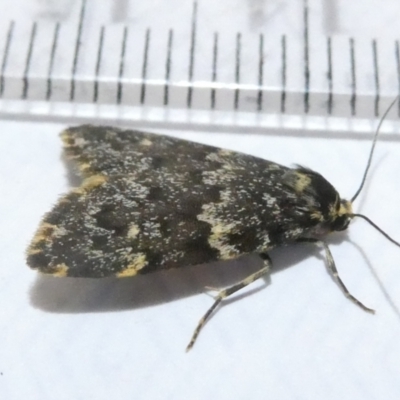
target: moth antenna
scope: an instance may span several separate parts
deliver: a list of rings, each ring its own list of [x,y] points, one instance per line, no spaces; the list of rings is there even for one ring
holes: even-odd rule
[[[358,196],[363,188],[364,185],[366,180],[371,163],[374,151],[380,130],[381,127],[387,115],[390,111],[396,102],[399,98],[399,96],[397,96],[392,102],[385,112],[380,121],[376,130],[373,141],[368,160],[366,168],[364,172],[364,173],[361,184],[357,191],[351,199],[351,202],[355,202],[354,201]]]
[[[378,226],[370,219],[364,215],[355,213],[354,214],[350,214],[349,217],[353,218],[354,217],[359,217],[365,220],[366,221],[377,230],[385,237],[394,244],[399,247],[400,247],[400,243],[396,241],[392,238]]]

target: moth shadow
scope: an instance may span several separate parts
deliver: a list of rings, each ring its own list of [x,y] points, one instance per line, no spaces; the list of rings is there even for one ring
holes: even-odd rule
[[[363,258],[367,265],[369,270],[386,300],[389,305],[392,309],[398,320],[400,320],[400,309],[391,295],[387,290],[375,269],[369,260],[366,253],[362,247],[356,243],[350,240],[349,242],[356,248]]]
[[[226,288],[238,282],[258,270],[262,267],[262,260],[256,255],[251,255],[234,260],[201,265],[156,272],[150,274],[121,279],[113,278],[92,279],[88,278],[60,278],[49,276],[39,275],[30,291],[30,299],[33,306],[48,312],[67,313],[102,312],[141,308],[169,302],[202,293],[207,293],[207,287],[218,288]],[[270,253],[274,264],[271,274],[278,272],[295,265],[300,261],[309,257],[313,253],[312,246],[304,246],[298,245],[276,250]],[[232,300],[248,295],[264,288],[269,281],[267,277],[264,285],[251,286],[242,293],[240,292]],[[279,263],[274,263],[275,254]]]

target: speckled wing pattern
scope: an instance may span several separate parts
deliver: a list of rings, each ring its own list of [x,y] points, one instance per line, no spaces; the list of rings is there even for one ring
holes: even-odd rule
[[[61,134],[67,156],[76,163],[84,180],[81,185],[59,199],[58,203],[44,218],[28,249],[28,265],[42,272],[59,276],[94,277],[114,276],[125,277],[157,270],[236,258],[247,253],[262,253],[282,244],[289,244],[319,222],[315,215],[315,198],[303,194],[304,185],[295,170],[255,157],[166,136],[108,127],[99,127],[86,125],[67,129]]]

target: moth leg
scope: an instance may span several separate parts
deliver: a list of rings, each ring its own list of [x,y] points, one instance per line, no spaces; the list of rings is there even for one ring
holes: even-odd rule
[[[204,289],[208,291],[216,291],[216,292],[220,291],[220,288],[215,287],[211,286],[205,286]]]
[[[322,245],[324,248],[326,256],[328,266],[328,270],[332,275],[334,279],[346,297],[352,301],[355,304],[364,310],[370,313],[374,313],[376,311],[366,306],[351,294],[343,282],[340,277],[337,269],[331,252],[329,248],[327,243],[321,240],[309,238],[301,238],[296,241],[302,243],[314,243],[318,245]]]
[[[225,289],[219,291],[215,298],[213,305],[211,306],[200,320],[186,349],[187,352],[192,348],[200,332],[209,318],[210,316],[222,301],[224,299],[269,273],[271,265],[271,259],[265,252],[259,255],[263,260],[263,266],[261,269],[247,277],[241,281]]]

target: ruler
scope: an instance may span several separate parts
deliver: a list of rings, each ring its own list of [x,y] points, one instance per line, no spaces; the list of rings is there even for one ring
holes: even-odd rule
[[[260,128],[283,124],[306,127],[321,126],[339,129],[343,120],[361,121],[379,117],[392,99],[400,93],[400,47],[398,33],[399,3],[387,0],[384,7],[377,1],[332,2],[312,0],[275,1],[251,0],[156,0],[144,2],[125,0],[62,0],[51,2],[33,2],[25,0],[1,1],[0,12],[0,115],[57,119],[120,120],[148,123],[241,126]],[[394,121],[400,117],[400,107],[388,116]]]

